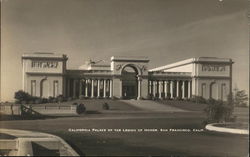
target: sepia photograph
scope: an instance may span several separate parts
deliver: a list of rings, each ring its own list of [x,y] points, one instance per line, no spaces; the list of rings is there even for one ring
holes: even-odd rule
[[[249,157],[249,35],[250,15],[248,11],[250,4],[250,0],[0,0],[0,27],[0,48],[0,156],[129,156],[134,157],[139,156],[192,157]]]

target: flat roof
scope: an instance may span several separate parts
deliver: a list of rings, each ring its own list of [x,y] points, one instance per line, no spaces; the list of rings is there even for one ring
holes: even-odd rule
[[[24,53],[22,56],[23,59],[34,58],[52,58],[63,59],[67,59],[67,56],[64,54],[55,53],[47,52],[36,52],[32,53]]]
[[[180,61],[170,64],[162,66],[148,70],[151,72],[152,71],[157,71],[170,69],[176,67],[197,62],[206,63],[204,62],[219,63],[231,63],[231,64],[233,63],[232,59],[228,58],[224,58],[210,57],[199,57],[195,58],[192,58]]]
[[[149,62],[149,61],[148,57],[142,56],[112,56],[111,59],[111,61],[130,61],[145,62]]]

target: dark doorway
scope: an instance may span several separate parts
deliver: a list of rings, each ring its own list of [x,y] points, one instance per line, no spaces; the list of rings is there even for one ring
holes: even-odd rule
[[[125,67],[122,71],[122,97],[125,99],[136,99],[138,95],[137,89],[138,85],[137,75],[138,75],[137,69],[132,66],[129,66],[129,65]]]

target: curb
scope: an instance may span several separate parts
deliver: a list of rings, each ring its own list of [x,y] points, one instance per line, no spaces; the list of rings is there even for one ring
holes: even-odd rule
[[[249,135],[249,131],[248,130],[240,129],[235,129],[231,128],[219,127],[213,125],[220,124],[222,123],[213,123],[211,124],[206,125],[205,129],[209,130],[210,131],[222,132],[227,133],[238,134],[245,135]]]

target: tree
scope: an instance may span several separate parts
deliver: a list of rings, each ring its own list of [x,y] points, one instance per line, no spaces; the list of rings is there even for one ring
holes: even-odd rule
[[[235,89],[235,91],[234,102],[235,106],[241,106],[246,107],[247,106],[248,98],[247,94],[246,94],[245,90],[241,90]]]

